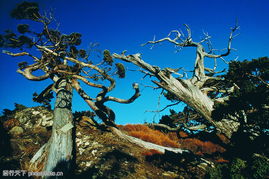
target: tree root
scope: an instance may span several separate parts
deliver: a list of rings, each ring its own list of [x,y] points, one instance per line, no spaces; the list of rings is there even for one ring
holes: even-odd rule
[[[48,143],[47,143],[43,145],[36,153],[32,158],[29,163],[30,164],[28,170],[28,171],[35,172],[39,172],[43,171],[46,159],[47,159],[48,153],[48,145],[49,147]]]

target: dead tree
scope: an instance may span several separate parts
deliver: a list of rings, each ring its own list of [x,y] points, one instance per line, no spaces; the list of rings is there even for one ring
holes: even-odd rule
[[[19,58],[23,56],[29,57],[28,62],[21,62],[17,71],[19,73],[29,80],[36,81],[51,80],[52,84],[47,87],[40,95],[35,94],[35,100],[40,101],[47,98],[52,92],[56,92],[56,98],[51,138],[35,155],[32,159],[30,169],[32,171],[63,171],[66,176],[70,170],[73,158],[73,152],[74,144],[72,134],[74,123],[72,113],[72,105],[73,89],[75,89],[96,114],[106,125],[114,126],[115,115],[112,109],[104,104],[108,101],[112,101],[120,103],[131,103],[140,96],[139,87],[136,83],[133,84],[134,94],[130,99],[122,99],[107,95],[115,88],[116,83],[113,74],[118,74],[119,77],[124,77],[124,66],[120,63],[115,64],[108,50],[104,50],[104,56],[103,61],[99,64],[94,64],[90,61],[86,51],[77,47],[81,42],[81,34],[77,33],[73,33],[66,35],[51,27],[54,19],[51,15],[42,15],[39,11],[38,4],[35,3],[23,2],[14,9],[11,14],[15,19],[28,19],[38,24],[40,28],[40,32],[32,31],[28,24],[22,24],[18,25],[18,34],[9,30],[4,34],[0,36],[0,45],[5,48],[17,49],[21,52],[16,53],[5,50],[2,52],[10,56]],[[79,82],[80,81],[89,87],[101,89],[95,97],[86,94]]]
[[[205,34],[205,38],[199,42],[195,42],[192,37],[191,29],[185,24],[187,34],[185,37],[181,31],[174,30],[169,33],[167,37],[157,40],[148,41],[145,45],[151,44],[154,45],[163,42],[168,42],[180,48],[190,47],[196,49],[196,56],[194,64],[193,73],[191,78],[186,78],[184,74],[179,74],[179,69],[165,68],[161,69],[160,67],[152,65],[143,60],[141,54],[125,55],[124,53],[120,54],[113,54],[113,57],[133,64],[140,67],[140,71],[149,76],[158,79],[151,81],[159,87],[163,89],[180,101],[185,103],[197,112],[207,121],[212,125],[215,126],[219,133],[225,134],[229,139],[236,128],[234,125],[238,125],[239,124],[235,121],[232,125],[230,121],[225,119],[218,122],[212,118],[212,112],[214,108],[214,103],[220,103],[229,98],[229,94],[237,88],[236,84],[224,88],[220,85],[223,79],[219,76],[215,75],[224,71],[216,72],[216,63],[213,69],[205,67],[204,60],[213,60],[216,62],[218,58],[224,60],[223,57],[229,55],[232,49],[231,45],[233,39],[236,35],[233,34],[240,28],[236,25],[231,30],[226,51],[221,54],[215,54],[215,52],[211,45],[210,40],[211,37],[207,34]],[[209,45],[208,52],[204,46],[206,42]],[[173,34],[174,38],[171,37]]]

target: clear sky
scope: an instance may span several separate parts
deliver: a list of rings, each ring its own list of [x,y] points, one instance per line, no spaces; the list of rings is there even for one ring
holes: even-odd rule
[[[234,39],[233,47],[237,49],[231,56],[225,59],[230,60],[237,56],[239,60],[250,59],[268,55],[269,49],[269,23],[268,19],[269,5],[268,0],[161,0],[54,0],[39,0],[40,9],[53,10],[56,19],[60,24],[59,29],[64,33],[78,32],[83,34],[83,42],[82,47],[88,48],[90,42],[98,42],[101,50],[108,49],[112,52],[121,53],[124,49],[129,53],[141,53],[144,60],[152,64],[164,67],[182,67],[191,70],[194,63],[195,52],[194,49],[184,49],[178,53],[175,53],[175,49],[172,45],[166,44],[159,45],[150,50],[149,46],[141,47],[140,45],[151,39],[152,41],[154,34],[157,39],[165,37],[171,30],[178,29],[184,29],[182,24],[187,24],[192,28],[194,40],[199,41],[203,35],[203,31],[209,33],[212,37],[214,48],[222,49],[226,47],[229,31],[237,19],[240,26],[240,35]],[[39,105],[32,101],[32,96],[33,92],[40,92],[46,85],[51,84],[49,80],[45,82],[34,82],[27,80],[22,76],[16,73],[17,63],[21,60],[18,58],[11,58],[0,53],[0,79],[1,83],[0,94],[0,110],[7,108],[12,109],[15,102],[29,106],[34,106]],[[138,123],[157,121],[161,115],[168,114],[168,109],[160,114],[145,112],[147,110],[157,110],[158,102],[158,98],[160,91],[146,88],[141,85],[142,96],[131,104],[123,104],[107,103],[117,114],[116,122],[120,124],[131,123]],[[116,89],[110,94],[117,97],[126,98],[130,97],[133,93],[131,85],[134,81],[145,85],[152,85],[149,79],[141,80],[143,75],[136,72],[128,71],[126,79],[118,79]],[[15,29],[18,21],[12,20],[9,16],[10,11],[20,0],[0,0],[0,31],[3,32],[6,28],[11,28]],[[73,111],[88,110],[89,108],[76,93],[74,99]],[[159,109],[170,103],[161,97],[161,103]],[[225,64],[219,61],[219,69],[225,68]],[[127,65],[128,69],[138,69],[133,65]],[[94,92],[90,87],[85,90],[91,94]],[[182,104],[173,108],[177,110],[182,109]]]

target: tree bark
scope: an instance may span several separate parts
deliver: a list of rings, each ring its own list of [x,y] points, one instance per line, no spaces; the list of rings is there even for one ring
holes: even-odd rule
[[[212,115],[214,103],[212,99],[211,99],[189,80],[179,79],[175,79],[174,77],[170,76],[169,78],[159,73],[157,77],[158,77],[160,81],[164,81],[162,82],[158,82],[154,81],[154,83],[173,94],[179,99],[198,112],[206,120],[211,124],[216,127],[217,133],[219,133],[223,134],[229,139],[230,139],[233,133],[236,132],[239,126],[239,122],[235,119],[234,121],[230,120],[224,119],[220,121],[215,121],[212,119]]]
[[[51,137],[47,143],[39,149],[39,150],[33,157],[30,162],[29,170],[33,171],[58,172],[63,172],[64,176],[68,176],[70,174],[73,157],[73,150],[74,146],[72,133],[73,125],[73,119],[71,107],[72,107],[72,98],[73,94],[70,80],[66,79],[58,79],[55,85],[56,97],[52,130],[52,134]],[[51,176],[45,176],[45,178],[49,178]]]
[[[72,131],[73,125],[73,118],[71,109],[72,105],[72,87],[70,82],[66,79],[59,79],[56,83],[56,93],[57,93],[54,112],[54,116],[52,130],[52,134],[47,144],[44,145],[36,154],[32,159],[30,163],[31,163],[30,168],[36,170],[42,170],[47,172],[51,172],[53,171],[58,172],[62,172],[66,176],[70,172],[73,156],[72,157],[73,147]],[[45,160],[45,163],[41,163]],[[50,176],[44,177],[46,178]]]
[[[73,158],[72,154],[73,148],[72,130],[73,126],[73,119],[71,107],[72,107],[72,87],[70,82],[66,79],[59,79],[56,85],[57,95],[55,105],[54,113],[54,117],[52,131],[52,135],[49,141],[48,155],[45,166],[44,171],[59,171],[64,172],[66,176],[71,167],[71,162]]]
[[[159,72],[156,76],[161,82],[154,81],[155,84],[168,91],[175,95],[176,97],[187,104],[194,109],[199,113],[207,120],[214,125],[214,121],[212,121],[211,114],[213,107],[214,104],[212,100],[206,95],[202,93],[200,89],[188,80],[181,79],[177,79],[171,76],[172,75],[166,76],[163,72]]]

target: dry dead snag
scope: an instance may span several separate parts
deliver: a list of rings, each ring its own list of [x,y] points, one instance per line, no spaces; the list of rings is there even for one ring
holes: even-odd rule
[[[224,71],[216,72],[216,62],[213,69],[207,68],[205,65],[205,60],[213,59],[215,62],[219,59],[224,60],[223,57],[229,55],[232,49],[231,45],[233,39],[236,35],[233,34],[240,28],[237,25],[231,29],[231,32],[229,37],[226,51],[221,54],[215,54],[215,50],[211,47],[210,38],[211,38],[207,33],[205,36],[200,42],[195,42],[192,37],[191,29],[185,24],[187,34],[185,37],[179,30],[174,30],[169,33],[168,36],[159,40],[155,40],[149,41],[143,45],[153,44],[154,45],[163,42],[168,42],[180,48],[191,47],[196,49],[196,56],[193,68],[193,73],[191,78],[186,78],[184,74],[179,74],[179,69],[165,68],[161,69],[160,67],[151,65],[145,61],[139,53],[130,55],[120,54],[113,54],[113,57],[133,64],[140,67],[140,71],[153,78],[158,80],[151,80],[156,85],[171,94],[177,99],[185,103],[197,112],[209,123],[215,127],[220,133],[224,134],[229,138],[236,128],[237,122],[232,123],[225,119],[219,122],[212,120],[212,112],[214,108],[214,103],[223,101],[229,97],[229,93],[236,89],[236,85],[229,88],[222,89],[221,85],[217,86],[222,80],[221,76],[217,76],[215,75]],[[204,46],[204,42],[209,45],[208,52]],[[174,38],[171,37],[173,34]]]
[[[52,16],[45,16],[39,13],[38,3],[23,2],[16,7],[12,12],[12,16],[17,19],[26,19],[31,20],[38,25],[40,32],[32,31],[28,24],[18,25],[18,32],[15,33],[9,30],[5,34],[1,35],[1,46],[7,49],[17,49],[21,52],[15,53],[3,49],[3,53],[13,57],[19,58],[23,56],[29,57],[28,61],[19,63],[18,73],[22,74],[28,80],[36,81],[51,80],[52,84],[39,94],[35,94],[34,100],[38,102],[49,102],[53,92],[56,92],[56,98],[51,139],[35,154],[31,161],[30,171],[62,171],[66,176],[70,171],[73,159],[73,151],[74,145],[72,133],[74,125],[72,113],[72,105],[73,89],[75,89],[78,93],[102,121],[107,125],[114,126],[115,114],[105,103],[111,101],[128,104],[131,103],[140,96],[139,86],[135,83],[133,84],[134,94],[128,99],[121,99],[108,95],[115,87],[116,83],[113,77],[116,73],[120,77],[124,77],[124,66],[119,63],[115,64],[108,50],[104,50],[104,57],[102,62],[96,65],[91,62],[85,49],[77,49],[81,42],[81,34],[77,33],[72,33],[68,35],[62,33],[55,29],[52,24],[53,20]],[[100,89],[98,94],[93,97],[84,91],[82,86],[79,82],[80,80],[84,86]]]

